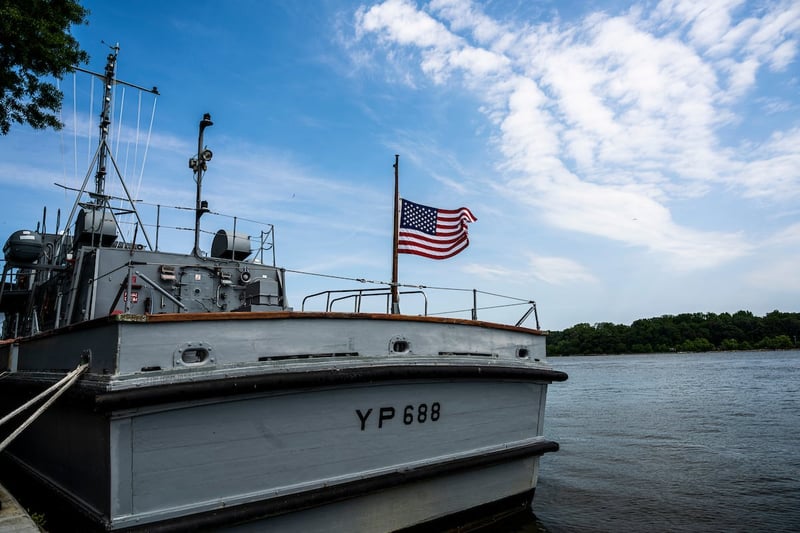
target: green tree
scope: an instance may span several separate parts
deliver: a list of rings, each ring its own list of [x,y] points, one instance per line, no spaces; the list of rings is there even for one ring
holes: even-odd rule
[[[705,352],[710,351],[714,349],[714,347],[708,339],[704,338],[698,338],[694,339],[688,339],[679,345],[678,348],[679,351],[690,352]]]
[[[789,349],[800,347],[800,313],[786,313],[775,310],[761,319],[748,311],[739,311],[734,314],[688,313],[635,320],[630,326],[602,322],[592,325],[581,323],[561,331],[551,331],[548,341],[548,352],[552,355],[647,353],[680,351],[703,352],[714,350]]]
[[[733,340],[735,343],[737,339],[745,339],[744,333],[734,324],[732,316],[728,313],[721,313],[721,314],[709,319],[709,329],[710,335],[709,339],[711,343],[717,345],[726,350],[735,349],[735,345],[728,342],[725,347],[721,346],[727,341]]]
[[[761,319],[754,316],[752,312],[743,310],[740,310],[732,315],[732,324],[742,332],[742,337],[737,340],[745,341],[751,344],[758,342],[763,338]]]
[[[53,83],[45,80],[49,77],[61,78],[65,73],[72,71],[74,66],[88,62],[89,56],[69,33],[71,25],[84,23],[89,12],[74,0],[0,0],[0,134],[8,134],[12,123],[27,124],[36,129],[54,128],[59,129],[63,126],[56,115],[61,108],[63,95]]]
[[[793,340],[787,335],[779,335],[772,337],[766,337],[756,345],[761,349],[770,349],[774,350],[785,349],[789,349],[793,348]]]
[[[732,351],[740,349],[741,345],[735,338],[728,338],[730,339],[725,339],[721,342],[719,346],[721,350],[728,351]]]

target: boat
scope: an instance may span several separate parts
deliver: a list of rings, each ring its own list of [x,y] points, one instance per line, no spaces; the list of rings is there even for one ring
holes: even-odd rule
[[[107,138],[117,47],[108,56],[98,150],[65,226],[48,233],[44,218],[35,230],[16,230],[5,243],[0,308],[4,315],[0,357],[0,413],[4,414],[2,461],[82,522],[81,530],[120,531],[230,530],[383,532],[475,522],[515,512],[530,512],[541,456],[559,447],[543,435],[547,385],[568,379],[546,362],[546,340],[533,301],[520,323],[504,324],[479,320],[475,305],[469,319],[400,312],[396,300],[384,310],[361,310],[367,298],[388,299],[399,285],[324,291],[308,296],[296,310],[287,299],[286,270],[277,266],[270,230],[253,239],[235,226],[214,232],[209,254],[201,249],[201,218],[210,211],[201,194],[202,177],[213,154],[204,145],[204,131],[214,123],[207,113],[199,123],[198,150],[189,163],[197,184],[192,252],[167,252],[155,245],[120,174],[124,196],[112,197],[104,190],[108,170],[116,167]],[[126,217],[134,225],[132,235],[120,226]],[[424,289],[401,293],[424,300]],[[521,324],[534,311],[536,328]],[[94,191],[86,186],[94,171]]]

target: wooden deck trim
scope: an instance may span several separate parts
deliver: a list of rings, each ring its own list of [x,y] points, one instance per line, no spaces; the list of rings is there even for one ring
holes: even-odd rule
[[[84,331],[111,324],[130,323],[153,324],[209,321],[272,320],[312,319],[319,320],[373,320],[403,322],[414,322],[436,324],[449,324],[517,332],[540,336],[548,336],[547,331],[485,321],[455,318],[412,315],[397,315],[378,313],[307,312],[295,311],[260,311],[258,312],[222,312],[200,313],[174,313],[139,315],[126,314],[110,315],[61,327],[57,329],[45,331],[33,336],[2,340],[0,346],[7,344],[24,343],[33,340],[75,331]]]
[[[308,312],[290,311],[265,311],[263,312],[240,312],[184,313],[156,314],[142,315],[116,315],[109,318],[119,322],[134,322],[157,323],[200,321],[255,320],[317,319],[332,320],[373,320],[443,324],[451,324],[514,331],[537,335],[546,335],[545,331],[485,321],[465,319],[414,315],[398,315],[379,313]]]

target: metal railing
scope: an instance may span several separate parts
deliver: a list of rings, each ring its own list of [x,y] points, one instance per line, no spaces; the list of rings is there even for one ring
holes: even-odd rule
[[[357,313],[361,312],[361,305],[364,297],[379,297],[381,296],[386,298],[386,313],[390,313],[391,303],[391,290],[384,288],[367,288],[365,289],[347,289],[322,291],[317,293],[306,296],[302,301],[301,310],[305,310],[306,303],[308,300],[322,296],[326,296],[325,311],[330,312],[333,308],[334,303],[352,299],[354,302],[352,311]],[[424,307],[423,316],[427,316],[428,304],[427,295],[422,290],[403,291],[398,294],[405,295],[418,294],[422,296],[424,303]],[[343,294],[337,298],[332,296],[338,294]]]
[[[421,295],[424,303],[422,316],[431,316],[452,315],[462,313],[469,313],[471,320],[478,320],[478,311],[504,308],[525,305],[529,306],[520,319],[514,325],[519,327],[533,314],[535,318],[536,329],[540,329],[538,313],[535,301],[506,296],[472,289],[460,289],[436,287],[425,287],[429,289],[464,292],[472,292],[472,308],[459,309],[436,313],[428,313],[428,298],[426,293],[421,289],[398,292],[402,295],[411,295],[416,294]],[[305,311],[308,302],[317,298],[324,297],[325,301],[325,312],[332,312],[334,304],[349,300],[353,300],[353,312],[360,314],[363,300],[368,297],[382,297],[386,298],[385,311],[388,315],[391,311],[391,289],[382,287],[380,288],[346,289],[321,291],[304,297],[301,306],[301,311]],[[479,294],[516,301],[515,303],[478,307],[478,298]],[[367,282],[362,279],[355,279],[352,281]]]

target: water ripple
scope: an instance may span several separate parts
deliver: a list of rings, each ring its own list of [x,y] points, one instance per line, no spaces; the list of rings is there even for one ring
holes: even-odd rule
[[[568,382],[552,386],[548,394],[545,434],[561,443],[561,452],[544,456],[534,506],[536,517],[507,531],[534,533],[646,531],[703,532],[710,531],[800,531],[800,448],[796,440],[800,427],[800,352],[749,352],[696,355],[677,354],[551,358],[555,367],[571,374]]]

